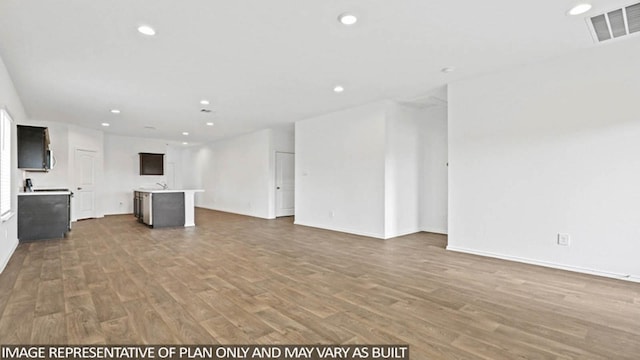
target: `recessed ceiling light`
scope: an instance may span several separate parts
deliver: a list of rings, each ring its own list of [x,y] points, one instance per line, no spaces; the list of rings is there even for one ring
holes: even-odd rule
[[[200,101],[200,104],[204,105],[208,105],[211,103],[207,100],[204,100],[204,99]]]
[[[110,112],[114,114],[119,114],[122,112],[118,109],[111,109]]]
[[[442,69],[441,68],[441,72],[446,73],[450,73],[455,71],[455,68],[453,67],[446,67]]]
[[[343,25],[347,25],[347,26],[355,24],[357,22],[357,18],[355,15],[347,13],[342,13],[338,18],[339,22],[343,24]]]
[[[182,132],[182,135],[186,136],[189,135],[189,132]]]
[[[183,145],[188,145],[188,142],[182,142]]]
[[[147,25],[142,25],[138,27],[138,31],[143,34],[149,36],[154,36],[156,33],[156,31],[151,27]]]
[[[344,87],[340,85],[338,85],[334,87],[333,91],[337,93],[340,93],[344,91]]]
[[[109,127],[110,125],[110,124],[105,122],[105,123],[100,124],[104,127]]]
[[[208,126],[212,126],[215,124],[212,122],[207,122],[206,125]]]
[[[572,15],[573,16],[583,14],[589,11],[592,7],[592,5],[587,3],[583,3],[575,6],[568,11],[568,15]]]

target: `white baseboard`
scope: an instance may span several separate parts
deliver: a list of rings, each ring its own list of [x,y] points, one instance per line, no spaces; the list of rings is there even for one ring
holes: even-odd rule
[[[9,261],[17,248],[19,244],[19,243],[18,239],[15,239],[15,243],[12,246],[10,250],[7,254],[2,260],[1,258],[0,267],[0,273],[2,273],[6,267]]]
[[[351,229],[332,226],[313,224],[305,223],[297,221],[293,221],[295,225],[299,225],[316,228],[327,230],[340,232],[352,234],[362,236],[370,237],[380,239],[385,239],[384,235],[356,230]]]
[[[420,231],[438,234],[447,235],[448,235],[448,230],[445,228],[438,228],[424,227],[420,229]]]
[[[399,231],[395,233],[390,235],[386,235],[385,239],[390,239],[394,238],[408,235],[420,232],[422,230],[418,229],[411,229],[409,230],[405,230]]]
[[[518,262],[569,271],[593,275],[617,279],[635,282],[640,282],[640,276],[637,276],[629,274],[622,274],[586,268],[567,265],[549,262],[526,258],[477,250],[447,245],[446,249],[452,251],[500,259],[505,260]]]
[[[223,208],[214,207],[210,206],[199,205],[194,207],[199,208],[203,208],[205,209],[217,211],[241,215],[252,217],[264,219],[275,219],[273,218],[265,217],[250,213],[239,211],[231,210]]]

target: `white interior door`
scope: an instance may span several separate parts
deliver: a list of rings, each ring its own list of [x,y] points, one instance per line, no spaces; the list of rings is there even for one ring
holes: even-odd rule
[[[96,170],[95,168],[96,152],[92,151],[76,149],[75,154],[75,180],[74,199],[75,217],[77,220],[91,218],[95,217],[95,192]]]
[[[276,216],[278,217],[294,215],[294,195],[295,191],[294,170],[294,154],[277,152],[276,155]]]

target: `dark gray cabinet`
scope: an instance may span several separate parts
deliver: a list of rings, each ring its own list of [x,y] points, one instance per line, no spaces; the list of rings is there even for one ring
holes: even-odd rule
[[[139,153],[139,161],[140,175],[164,175],[164,154],[156,153]]]
[[[34,195],[24,195],[18,196],[18,237],[20,241],[62,238],[70,229],[70,195],[63,194],[47,195],[36,194]]]
[[[142,193],[138,191],[134,191],[133,202],[133,208],[134,216],[141,222],[143,221],[142,204],[143,197]]]
[[[46,171],[51,168],[48,129],[45,127],[27,126],[17,125],[17,138],[18,168],[33,171]]]
[[[133,206],[134,216],[141,222],[154,228],[184,226],[185,224],[185,197],[184,192],[180,191],[172,192],[156,192],[134,191],[133,198]]]
[[[171,193],[157,193],[149,194],[153,197],[151,202],[152,210],[152,225],[154,228],[165,227],[184,226],[185,222],[185,209],[184,192],[173,192]]]

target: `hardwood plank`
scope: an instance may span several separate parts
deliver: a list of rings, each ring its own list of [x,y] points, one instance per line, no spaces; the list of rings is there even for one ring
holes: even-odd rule
[[[177,301],[181,304],[184,309],[198,322],[220,316],[220,314],[212,308],[212,307],[199,297],[191,295],[187,287],[178,281],[171,281],[163,284],[162,285],[167,292]]]
[[[315,344],[325,342],[329,342],[329,339],[325,338],[321,335],[308,328],[304,325],[298,322],[276,310],[271,308],[267,308],[255,314],[264,322],[282,336],[279,343],[302,344]],[[266,336],[269,337],[276,333],[272,332]],[[262,338],[258,338],[259,342],[263,337]]]
[[[105,321],[100,324],[107,344],[122,344],[126,345],[133,344],[143,344],[144,342],[142,338],[138,335],[132,325],[129,317],[125,316],[125,317],[118,318]]]
[[[117,295],[119,299],[123,302],[136,299],[140,299],[144,296],[136,284],[128,274],[124,272],[114,272],[106,274],[107,277],[111,286]]]
[[[224,317],[223,315],[203,321],[201,324],[211,335],[214,339],[214,343],[225,344],[251,344],[254,340],[240,328],[236,326]]]
[[[640,349],[640,284],[445,251],[446,236],[424,233],[413,234],[386,241],[294,225],[291,219],[265,220],[197,208],[195,228],[152,229],[139,225],[131,215],[112,216],[75,223],[71,235],[64,239],[20,244],[0,279],[0,340],[4,344],[32,343],[127,344],[216,343],[231,344],[316,343],[345,344],[401,343],[410,345],[412,359],[636,359]]]
[[[66,267],[63,271],[62,277],[63,281],[63,288],[65,297],[71,297],[76,296],[82,294],[89,294],[89,288],[87,284],[82,266],[77,265],[72,267]]]
[[[73,297],[66,298],[66,330],[69,343],[76,344],[98,344],[105,343],[105,338],[100,325],[92,299],[90,294],[84,294]]]
[[[249,312],[238,306],[227,296],[211,290],[198,293],[198,294],[204,301],[210,305],[230,322],[237,327],[250,338],[257,338],[265,335],[273,331],[273,329],[263,322],[259,317],[254,314]]]
[[[33,314],[35,310],[35,306],[36,302],[35,298],[27,300],[19,301],[13,301],[8,303],[3,312],[3,316],[25,316],[29,314]]]
[[[33,320],[33,310],[21,313],[8,315],[3,315],[0,319],[0,339],[2,339],[2,344],[31,344]]]
[[[103,282],[108,281],[108,278],[104,272],[95,262],[93,255],[90,252],[88,256],[93,260],[93,262],[85,261],[82,266],[85,279],[87,285],[96,284]],[[84,259],[84,258],[81,254],[81,258]]]
[[[44,260],[42,265],[40,277],[41,280],[48,280],[61,279],[62,277],[61,258],[50,258]]]
[[[90,288],[92,299],[98,320],[102,322],[113,319],[121,318],[126,316],[126,312],[117,295],[108,282],[102,282],[90,286]]]
[[[261,300],[276,310],[283,315],[303,325],[310,330],[322,337],[329,343],[342,343],[354,337],[354,334],[342,328],[324,321],[319,317],[309,312],[305,309],[299,307],[294,303],[280,298],[270,293],[264,293],[256,296]]]
[[[56,313],[40,316],[34,318],[33,322],[30,344],[51,344],[49,345],[63,344],[67,343],[67,334],[65,326],[65,316],[63,311]]]
[[[139,334],[141,340],[147,344],[177,344],[179,341],[159,315],[146,300],[136,299],[123,304],[135,333]]]
[[[70,250],[65,250],[61,252],[61,263],[63,270],[70,268],[76,267],[82,265],[80,256],[77,250],[73,249],[68,249]]]
[[[35,308],[35,316],[64,312],[64,300],[62,282],[61,278],[54,280],[41,281],[38,288],[37,298]]]
[[[143,290],[146,296],[153,308],[160,316],[182,343],[203,344],[210,342],[212,340],[210,335],[195,320],[162,286],[154,282],[149,282]]]

